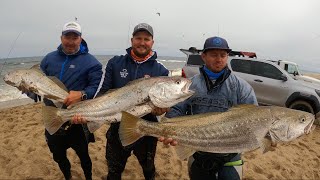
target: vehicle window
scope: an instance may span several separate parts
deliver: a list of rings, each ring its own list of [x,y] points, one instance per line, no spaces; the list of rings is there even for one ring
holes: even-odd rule
[[[251,71],[251,61],[238,59],[232,59],[230,63],[231,65],[232,70],[238,72],[250,74],[254,74]]]
[[[267,63],[254,61],[238,59],[232,59],[230,63],[231,65],[232,70],[238,72],[250,74],[260,76],[274,79],[281,80],[280,78],[282,74],[282,73],[280,70],[273,66]]]
[[[281,80],[281,78],[282,72],[278,69],[272,65],[267,63],[262,62],[258,62],[254,61],[252,62],[254,65],[254,69],[255,75],[261,76],[274,79]]]
[[[289,64],[288,63],[288,67],[287,72],[291,74],[298,73],[297,67],[295,65]]]
[[[190,65],[196,65],[200,66],[204,64],[203,60],[202,59],[201,55],[189,55],[188,58],[187,64]]]

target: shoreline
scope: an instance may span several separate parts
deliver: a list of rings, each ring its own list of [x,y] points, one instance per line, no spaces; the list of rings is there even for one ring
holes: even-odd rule
[[[32,104],[35,102],[32,99],[28,98],[23,98],[21,99],[14,99],[6,101],[4,101],[0,102],[0,110],[1,110],[14,107],[25,105]]]

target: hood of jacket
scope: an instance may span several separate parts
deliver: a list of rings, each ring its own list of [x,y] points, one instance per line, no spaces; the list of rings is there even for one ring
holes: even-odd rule
[[[132,47],[126,49],[127,54],[130,58],[133,62],[134,61],[133,56],[132,58],[131,53]],[[157,58],[157,54],[154,50],[153,52],[154,52],[153,56],[151,56],[148,60],[148,61],[151,60],[156,60]]]
[[[89,50],[86,42],[83,38],[80,44],[80,48],[79,51],[74,54],[70,55],[73,56],[79,55],[81,54],[85,54],[89,52]],[[63,52],[62,44],[60,44],[57,49],[60,54],[66,55],[68,55]]]

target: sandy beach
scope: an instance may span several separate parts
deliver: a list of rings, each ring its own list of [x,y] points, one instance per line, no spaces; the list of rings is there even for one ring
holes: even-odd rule
[[[1,136],[0,143],[0,179],[63,179],[63,176],[59,169],[58,165],[54,162],[45,141],[44,130],[41,119],[41,104],[36,103],[34,104],[24,105],[0,110],[1,123],[0,132]],[[243,179],[320,179],[320,128],[317,127],[313,132],[290,143],[278,145],[273,151],[262,154],[259,149],[251,152],[244,153],[243,158],[245,162],[243,172]],[[156,179],[188,179],[187,168],[187,162],[179,160],[173,147],[166,147],[159,142],[156,157],[156,168],[157,174]],[[105,132],[109,126],[105,125],[96,132],[95,131],[96,142],[90,144],[89,148],[91,158],[93,162],[93,179],[100,179],[107,174],[107,167],[105,157],[105,142],[106,144]],[[126,168],[123,174],[123,179],[143,179],[142,171],[135,156],[131,156],[128,161]],[[72,167],[72,174],[75,179],[84,179],[83,173],[80,165],[80,161],[72,149],[68,149],[68,154]]]
[[[0,130],[0,179],[63,179],[63,176],[59,169],[58,165],[54,162],[45,140],[44,129],[41,118],[41,103],[31,103],[27,100],[2,103],[0,107],[0,121],[1,125]],[[276,180],[283,179],[320,179],[320,127],[316,127],[314,131],[289,143],[283,144],[279,144],[272,151],[262,154],[259,149],[242,154],[245,162],[243,166],[243,179],[248,180],[272,179]],[[159,142],[155,161],[156,165],[156,179],[188,179],[187,166],[187,162],[179,159],[176,154],[174,148],[165,146]],[[105,133],[109,126],[105,125],[95,132],[96,142],[89,145],[90,156],[93,163],[93,179],[102,179],[107,173],[107,167],[105,157],[105,146],[106,142]],[[128,161],[126,168],[123,174],[123,179],[143,179],[142,170],[135,156],[131,156]],[[73,149],[68,149],[68,155],[72,168],[72,174],[74,179],[84,179],[84,175],[80,166],[80,162]],[[312,77],[320,76],[316,74]]]

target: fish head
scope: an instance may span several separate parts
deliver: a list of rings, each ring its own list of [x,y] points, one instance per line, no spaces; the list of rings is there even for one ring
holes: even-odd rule
[[[172,77],[163,77],[152,86],[149,91],[149,96],[152,103],[156,106],[162,108],[167,108],[172,106],[187,99],[194,94],[194,91],[193,91],[189,89],[192,82],[190,79],[185,78],[181,77],[174,76]]]
[[[282,108],[287,112],[274,113],[275,120],[269,130],[270,134],[272,138],[273,139],[277,141],[287,142],[295,139],[301,136],[302,135],[310,133],[315,117],[313,114],[307,112],[296,110],[286,108]]]
[[[24,74],[25,76],[25,71],[23,70],[14,70],[16,71],[12,71],[6,74],[3,79],[6,83],[10,85],[15,87],[19,87],[21,84],[23,80]]]

